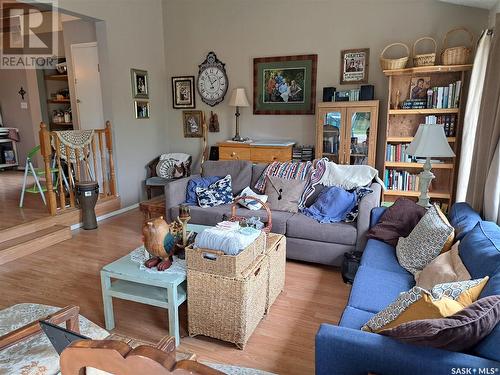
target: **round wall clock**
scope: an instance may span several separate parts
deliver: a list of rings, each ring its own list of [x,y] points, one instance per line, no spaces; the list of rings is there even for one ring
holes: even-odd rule
[[[197,89],[202,101],[211,106],[214,106],[223,101],[223,100],[228,88],[228,80],[225,68],[225,64],[218,60],[216,54],[213,52],[209,52],[204,62],[199,65],[199,71],[197,81]]]

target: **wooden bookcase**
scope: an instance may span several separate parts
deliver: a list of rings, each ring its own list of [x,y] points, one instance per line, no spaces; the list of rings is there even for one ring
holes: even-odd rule
[[[317,105],[316,114],[316,158],[321,158],[325,157],[338,164],[365,164],[375,167],[379,102],[378,100],[365,101],[323,102]]]
[[[457,171],[457,159],[459,155],[463,116],[467,97],[468,76],[467,72],[473,68],[471,64],[465,65],[435,66],[418,67],[394,70],[385,70],[384,74],[389,78],[388,95],[387,122],[385,139],[384,168],[381,178],[385,178],[385,170],[406,171],[411,174],[418,175],[422,169],[422,163],[404,161],[398,162],[387,160],[388,146],[410,143],[420,124],[425,123],[425,117],[429,115],[439,116],[444,115],[455,116],[455,136],[447,138],[454,152],[457,156],[453,158],[440,158],[441,163],[432,163],[432,171],[436,177],[432,182],[429,195],[433,201],[449,207],[453,200],[455,189],[455,182]],[[439,109],[435,108],[419,109],[399,109],[403,101],[409,98],[411,81],[415,77],[430,77],[430,87],[446,86],[460,80],[462,84],[458,108],[447,108]],[[383,193],[383,202],[393,202],[400,196],[410,197],[416,200],[420,194],[417,187],[417,191],[388,190]]]

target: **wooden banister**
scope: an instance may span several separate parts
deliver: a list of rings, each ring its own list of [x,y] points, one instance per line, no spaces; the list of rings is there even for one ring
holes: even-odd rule
[[[48,130],[45,124],[41,121],[39,134],[40,142],[40,148],[45,170],[45,174],[47,194],[47,198],[48,208],[50,215],[55,215],[57,211],[57,206],[56,195],[54,191],[53,186],[51,166],[52,152],[50,132]]]
[[[76,207],[74,190],[77,181],[95,180],[100,186],[99,200],[106,197],[117,197],[116,179],[113,155],[113,146],[111,124],[108,120],[104,129],[94,129],[90,142],[83,146],[74,146],[65,142],[57,132],[48,130],[45,124],[41,123],[39,132],[41,152],[44,163],[47,193],[48,197],[48,208],[51,215],[56,215],[58,206],[57,195],[59,193],[59,202],[61,210],[66,209],[66,194],[64,180],[64,171],[61,159],[66,159],[67,171],[67,178],[69,189],[69,203],[72,208]],[[53,177],[54,173],[51,169],[54,156],[55,166],[59,175],[58,184],[54,189]],[[73,154],[74,160],[70,161]]]

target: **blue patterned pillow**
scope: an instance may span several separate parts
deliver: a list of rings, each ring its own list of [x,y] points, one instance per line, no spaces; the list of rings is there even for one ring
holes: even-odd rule
[[[359,213],[359,204],[362,199],[367,195],[373,192],[373,190],[367,187],[358,187],[358,188],[353,190],[353,191],[356,195],[356,199],[357,201],[355,205],[349,213],[347,214],[345,218],[345,222],[350,223],[355,221],[356,220]]]
[[[195,189],[197,197],[199,206],[203,208],[219,206],[220,205],[231,203],[233,199],[232,193],[232,189],[231,176],[227,174],[227,176],[217,181],[206,188],[198,187]]]

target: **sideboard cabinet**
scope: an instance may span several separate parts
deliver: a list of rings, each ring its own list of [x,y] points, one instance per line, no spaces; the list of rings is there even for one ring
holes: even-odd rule
[[[325,157],[338,164],[357,165],[368,165],[375,167],[379,103],[378,99],[369,101],[333,102],[322,102],[317,105],[316,118],[316,158],[321,158]]]
[[[257,142],[248,144],[246,143],[224,142],[218,144],[219,148],[219,160],[248,160],[254,163],[270,163],[276,161],[282,162],[291,161],[292,157],[292,150],[293,142]]]

